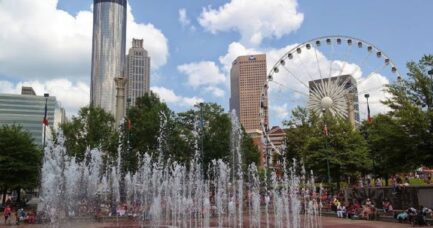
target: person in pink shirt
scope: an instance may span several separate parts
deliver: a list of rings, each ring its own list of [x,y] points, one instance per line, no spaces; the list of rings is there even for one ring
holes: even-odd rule
[[[4,210],[4,216],[5,220],[4,224],[7,224],[8,219],[11,215],[11,209],[9,205],[7,205]]]

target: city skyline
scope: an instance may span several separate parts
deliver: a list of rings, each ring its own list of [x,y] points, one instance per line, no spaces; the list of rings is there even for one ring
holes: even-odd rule
[[[261,53],[269,54],[268,68],[280,53],[292,45],[318,36],[332,34],[344,34],[357,36],[378,45],[392,57],[404,75],[406,71],[405,63],[433,51],[431,40],[432,32],[426,30],[427,21],[427,8],[433,3],[417,1],[409,4],[402,1],[391,6],[387,4],[370,1],[362,3],[344,3],[333,1],[325,3],[306,3],[295,1],[285,1],[280,10],[274,10],[279,0],[274,4],[258,1],[247,5],[241,0],[218,2],[207,1],[190,3],[182,2],[167,4],[155,1],[142,2],[134,0],[130,0],[128,11],[128,33],[126,41],[129,49],[131,38],[145,39],[144,45],[152,58],[151,85],[153,91],[157,93],[176,111],[181,111],[192,107],[194,103],[202,101],[218,102],[228,110],[229,104],[229,71],[231,63],[237,56]],[[74,114],[80,106],[88,104],[90,93],[91,21],[93,17],[90,6],[92,1],[50,0],[52,1],[33,1],[28,7],[23,4],[10,5],[10,1],[2,1],[0,10],[3,15],[9,15],[19,23],[26,25],[32,20],[45,25],[41,32],[59,34],[60,42],[48,42],[50,38],[38,33],[31,36],[37,53],[44,53],[33,60],[36,65],[26,64],[27,71],[21,67],[15,67],[14,59],[20,59],[20,65],[27,58],[14,58],[6,48],[0,51],[0,93],[19,93],[17,88],[24,84],[33,86],[39,93],[46,91],[56,95],[68,110],[69,115]],[[1,37],[0,44],[4,47],[25,48],[28,42],[17,39],[13,41]],[[251,21],[260,20],[277,25],[273,30],[262,26],[250,26]],[[27,17],[17,18],[18,12],[25,11],[31,8],[40,9],[39,11],[29,11]],[[14,37],[12,25],[3,26],[8,37]],[[367,13],[371,16],[369,20],[377,23],[370,23],[358,19]],[[63,29],[56,32],[56,21],[62,21]],[[344,9],[350,7],[359,9],[348,14]],[[27,26],[23,26],[20,34],[28,34]],[[223,19],[222,14],[231,12],[228,19]],[[402,9],[408,17],[402,18],[395,15],[402,15]],[[410,35],[401,27],[410,27]],[[42,14],[50,15],[53,19],[47,20]],[[291,20],[280,21],[281,16]],[[384,16],[390,20],[383,20]]]

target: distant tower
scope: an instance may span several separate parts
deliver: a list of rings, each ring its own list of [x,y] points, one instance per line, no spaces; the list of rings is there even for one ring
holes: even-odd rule
[[[230,104],[230,110],[235,109],[241,123],[247,132],[250,131],[261,130],[260,124],[261,120],[259,113],[260,113],[260,99],[263,86],[266,81],[266,54],[260,54],[258,55],[240,56],[233,61],[230,76],[231,83],[230,86],[231,91]],[[266,106],[268,104],[262,104]],[[265,113],[265,114],[267,118],[267,113]],[[267,119],[265,125],[267,125]],[[266,99],[265,103],[267,103]]]
[[[150,90],[150,58],[147,52],[143,47],[143,39],[132,39],[132,46],[129,50],[127,58],[127,76],[128,80],[127,89],[127,98],[131,98],[131,105],[134,106],[138,97],[141,97]]]
[[[125,86],[127,82],[127,79],[124,77],[117,77],[115,78],[116,90],[116,112],[115,116],[116,126],[119,126],[121,122],[125,115]]]
[[[94,0],[93,25],[93,39],[92,56],[91,79],[91,102],[93,106],[101,107],[108,112],[115,116],[116,112],[116,92],[115,77],[121,77],[125,64],[126,34],[126,14],[127,0]]]

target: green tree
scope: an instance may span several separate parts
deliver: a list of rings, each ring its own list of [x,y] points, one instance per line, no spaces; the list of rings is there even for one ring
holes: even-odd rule
[[[8,190],[15,190],[19,193],[22,188],[30,189],[35,187],[39,184],[39,179],[41,164],[42,153],[38,146],[34,144],[33,140],[30,134],[22,129],[20,126],[12,125],[10,126],[4,125],[0,127],[0,185],[3,195],[2,201],[4,206],[5,201],[5,197]]]
[[[230,139],[231,123],[229,115],[225,113],[223,108],[217,104],[213,103],[203,103],[195,105],[195,108],[178,114],[179,123],[182,127],[182,131],[186,138],[188,138],[189,146],[194,145],[196,139],[198,143],[198,149],[203,152],[202,158],[204,167],[208,166],[213,159],[224,159],[228,162],[230,150]],[[196,128],[199,134],[197,139],[195,138],[193,133]],[[203,131],[201,131],[201,123],[203,126]],[[203,148],[201,148],[201,142],[203,142]]]
[[[316,175],[323,181],[327,181],[327,161],[329,164],[332,178],[337,184],[338,189],[339,187],[340,179],[346,177],[355,177],[370,170],[371,166],[371,160],[368,153],[368,145],[358,130],[354,129],[352,125],[346,120],[333,117],[331,114],[327,113],[321,118],[309,112],[304,108],[299,107],[293,110],[291,119],[284,124],[289,128],[286,131],[287,150],[286,155],[288,160],[294,158],[302,160],[307,170],[314,170]],[[328,131],[328,135],[324,133],[325,125]]]
[[[229,114],[224,112],[224,109],[219,105],[215,103],[202,103],[194,106],[194,109],[178,114],[177,120],[181,134],[188,144],[187,148],[190,148],[190,151],[194,151],[195,145],[197,142],[199,151],[201,151],[201,140],[203,140],[203,163],[204,167],[208,166],[212,160],[218,159],[222,159],[228,162],[231,161],[230,152],[230,140],[232,125]],[[253,162],[258,164],[260,155],[257,147],[253,142],[252,138],[250,138],[243,128],[240,133],[242,135],[241,150],[244,166],[245,167]],[[198,135],[194,135],[194,131],[198,131]],[[203,132],[201,129],[203,124]],[[191,158],[193,155],[191,152]]]
[[[174,154],[179,150],[175,147],[177,138],[175,120],[175,115],[167,106],[164,102],[161,102],[158,96],[152,92],[150,92],[137,99],[135,106],[130,108],[127,112],[127,117],[130,127],[126,127],[124,134],[129,139],[128,152],[128,161],[132,172],[137,166],[137,159],[147,153],[151,155],[155,158],[161,156],[167,159],[171,152]]]
[[[417,160],[417,165],[433,166],[433,136],[433,76],[427,72],[433,70],[433,55],[424,55],[418,63],[411,61],[407,65],[409,71],[407,79],[402,79],[388,87],[388,91],[394,96],[383,102],[391,108],[390,116],[397,125],[401,126],[400,130],[408,137],[406,142],[410,142],[413,146],[406,151],[406,153]]]
[[[254,143],[252,138],[248,135],[244,129],[242,131],[242,137],[241,150],[244,163],[244,169],[246,170],[250,164],[255,163],[258,167],[260,160],[260,153],[258,148]]]
[[[407,152],[414,146],[410,138],[403,129],[403,128],[398,122],[388,115],[381,114],[374,117],[373,121],[369,123],[365,120],[360,128],[366,137],[369,146],[370,156],[373,160],[373,166],[372,173],[385,179],[387,185],[389,176],[402,172],[408,172],[416,168],[417,159]]]
[[[292,116],[290,120],[284,122],[286,137],[286,145],[287,147],[285,153],[286,159],[290,164],[293,159],[295,159],[298,161],[306,159],[304,157],[300,157],[305,154],[304,152],[305,146],[309,136],[313,133],[313,127],[317,122],[317,116],[310,116],[307,109],[297,106],[292,112]]]
[[[61,125],[65,139],[65,145],[68,154],[76,157],[77,161],[84,161],[86,152],[89,149],[99,149],[107,153],[111,157],[117,157],[118,138],[118,134],[116,130],[115,121],[113,116],[102,109],[98,107],[84,107],[79,110],[78,116],[74,116],[70,122],[67,122]]]

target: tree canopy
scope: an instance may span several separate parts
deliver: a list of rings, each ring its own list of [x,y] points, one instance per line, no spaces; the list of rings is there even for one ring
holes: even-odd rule
[[[0,187],[4,193],[9,189],[33,188],[38,185],[41,165],[42,152],[34,142],[30,134],[22,129],[22,127],[14,125],[4,125],[0,127]]]
[[[360,133],[346,120],[335,117],[328,113],[325,114],[323,118],[319,118],[315,115],[304,108],[299,107],[293,110],[291,119],[285,123],[288,128],[286,130],[286,136],[287,146],[286,155],[289,160],[295,158],[301,160],[305,166],[307,170],[314,170],[315,173],[324,183],[327,178],[327,165],[328,161],[332,179],[339,183],[340,177],[352,177],[352,180],[360,174],[368,171],[371,167],[371,160],[369,157],[367,143]],[[327,135],[324,131],[326,125]]]
[[[422,165],[433,166],[433,75],[427,73],[433,69],[433,55],[426,55],[418,62],[411,61],[407,65],[409,72],[407,78],[402,79],[388,87],[388,91],[392,94],[392,97],[383,103],[387,105],[391,108],[389,115],[393,123],[399,126],[398,130],[405,136],[405,142],[410,143],[411,147],[406,148],[406,153],[410,154],[411,160],[416,160],[415,165]]]
[[[70,122],[67,122],[61,125],[65,139],[65,145],[68,153],[76,157],[78,161],[83,161],[87,150],[90,149],[100,149],[106,152],[112,156],[117,156],[118,134],[115,125],[115,121],[113,116],[105,111],[100,107],[90,107],[84,107],[80,109],[78,116],[74,116]]]

